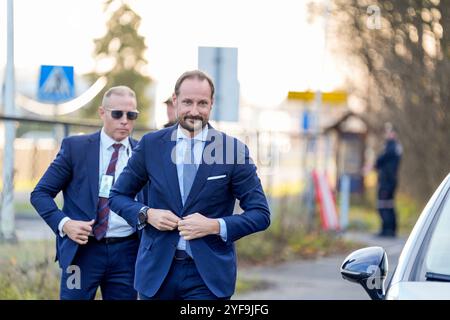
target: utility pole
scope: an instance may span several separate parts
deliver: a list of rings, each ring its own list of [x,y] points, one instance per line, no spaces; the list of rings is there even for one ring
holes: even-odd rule
[[[1,225],[1,237],[2,241],[12,242],[16,241],[15,226],[14,201],[13,202],[14,192],[14,157],[15,123],[12,121],[5,121],[5,137],[3,167],[3,189],[2,206],[0,219]],[[4,116],[15,116],[15,87],[14,64],[14,37],[13,4],[13,0],[7,0],[7,59],[5,79],[5,91]]]
[[[322,49],[320,53],[319,72],[320,78],[319,76],[320,81],[317,85],[317,90],[315,94],[315,109],[313,123],[313,133],[315,142],[314,157],[314,165],[317,166],[316,169],[320,169],[319,143],[319,139],[321,130],[320,122],[322,109],[323,109],[323,95],[321,87],[324,73],[325,75],[325,67],[327,54],[328,44],[328,28],[330,12],[330,0],[325,0],[323,5],[325,10],[324,14],[323,23],[323,41],[324,41]]]
[[[320,121],[322,109],[323,95],[321,87],[325,69],[328,34],[328,23],[330,12],[330,0],[323,0],[323,6],[324,10],[323,25],[324,43],[320,51],[318,71],[319,76],[319,80],[315,94],[313,107],[311,108],[310,119],[310,134],[307,135],[305,147],[305,162],[304,177],[306,177],[305,190],[301,199],[302,203],[304,203],[307,214],[307,219],[308,229],[312,231],[315,212],[316,199],[315,194],[315,187],[313,177],[313,171],[322,169],[321,166],[319,145],[321,129]],[[312,152],[312,157],[307,153]]]

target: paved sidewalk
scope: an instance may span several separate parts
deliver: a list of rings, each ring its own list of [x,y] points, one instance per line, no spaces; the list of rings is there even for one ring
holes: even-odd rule
[[[243,269],[238,269],[240,277],[248,279],[255,279],[269,282],[270,286],[267,290],[255,291],[235,295],[231,298],[235,300],[241,299],[244,300],[248,299],[255,300],[306,300],[310,299],[327,300],[331,299],[336,300],[368,300],[369,297],[360,285],[343,280],[340,274],[340,266],[347,255],[336,255],[315,260],[300,260],[288,262],[272,267],[254,267]],[[391,274],[395,267],[404,244],[406,240],[405,238],[377,238],[370,234],[356,233],[347,233],[345,236],[346,239],[357,241],[364,244],[363,246],[383,246],[387,252],[389,263],[389,274]]]

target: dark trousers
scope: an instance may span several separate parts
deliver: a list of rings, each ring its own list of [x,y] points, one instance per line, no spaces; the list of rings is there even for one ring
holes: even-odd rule
[[[87,244],[79,246],[77,253],[71,266],[66,270],[62,270],[60,293],[61,300],[91,300],[95,298],[98,287],[100,287],[103,300],[137,300],[137,293],[134,288],[134,279],[135,265],[139,242],[137,238],[129,239],[113,243],[98,242],[90,238]]]
[[[230,298],[219,298],[212,293],[205,284],[197,270],[193,259],[177,260],[174,259],[168,274],[163,282],[163,283],[158,291],[153,297],[149,297],[141,293],[139,295],[140,300],[223,300],[227,300]]]
[[[388,208],[386,209],[379,209],[379,213],[381,218],[382,225],[380,234],[390,236],[395,236],[396,234],[397,228],[396,213],[394,208]]]
[[[395,188],[379,188],[378,193],[378,210],[381,220],[381,228],[380,235],[392,236],[396,236],[397,226],[397,222],[394,197],[395,193]]]

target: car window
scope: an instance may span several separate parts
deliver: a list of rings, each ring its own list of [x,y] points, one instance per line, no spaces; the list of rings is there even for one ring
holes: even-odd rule
[[[433,229],[431,229],[431,234],[428,246],[425,252],[424,259],[424,263],[420,278],[425,278],[425,273],[429,272],[441,274],[450,275],[450,196],[447,194],[435,225]]]

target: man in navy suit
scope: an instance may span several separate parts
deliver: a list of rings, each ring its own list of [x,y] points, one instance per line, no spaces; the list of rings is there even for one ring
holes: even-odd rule
[[[112,189],[110,195],[110,207],[127,220],[133,220],[138,213],[139,226],[143,231],[136,264],[135,287],[141,299],[229,299],[234,292],[237,272],[234,242],[244,236],[266,229],[270,223],[270,211],[255,166],[250,158],[248,149],[243,143],[216,130],[208,122],[214,98],[214,85],[212,80],[200,70],[185,72],[177,81],[172,99],[177,111],[179,124],[145,135],[139,143],[122,174]],[[132,201],[136,194],[147,182],[149,186],[149,206]],[[233,214],[236,199],[240,199],[240,207],[244,210],[242,214]]]
[[[94,299],[99,286],[104,299],[137,299],[137,292],[133,289],[135,263],[139,242],[135,226],[135,219],[128,222],[108,208],[108,199],[110,188],[125,166],[137,141],[130,138],[138,114],[135,93],[125,85],[109,89],[105,94],[99,112],[104,128],[94,134],[73,136],[64,139],[59,152],[31,194],[31,203],[40,215],[56,234],[56,257],[62,270],[60,293],[60,299]],[[64,206],[60,210],[53,199],[61,191],[63,192]],[[138,189],[140,202],[145,201],[142,197],[142,193]]]

